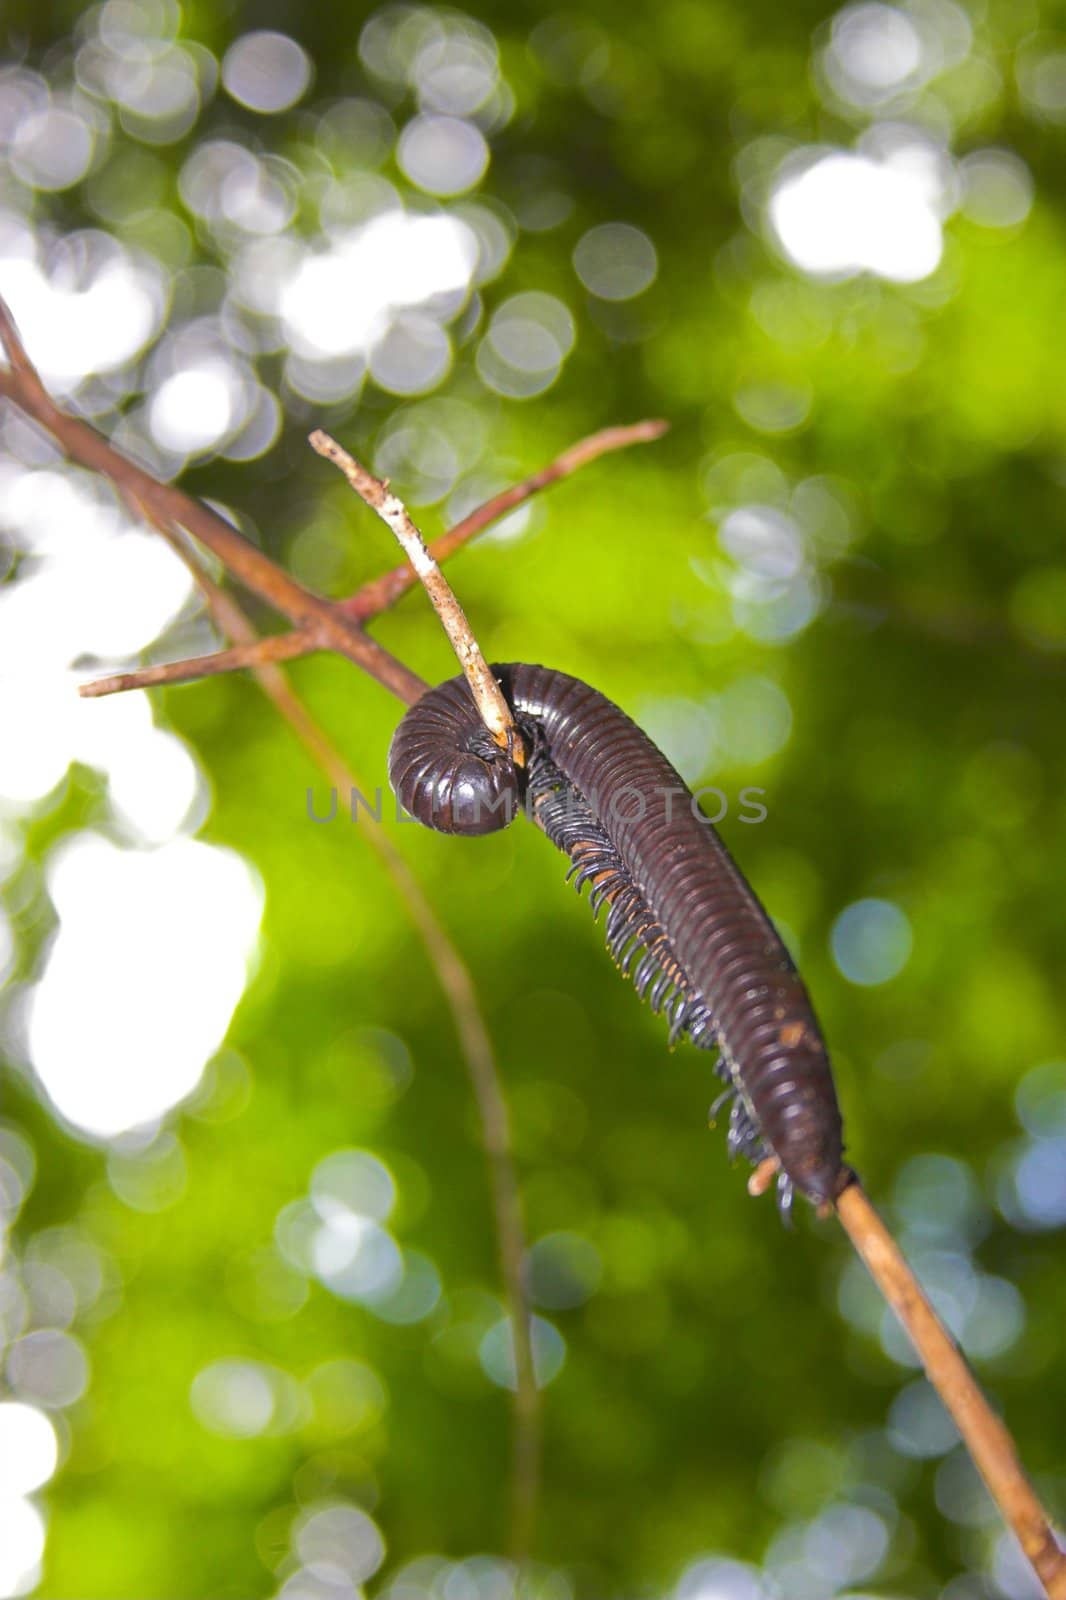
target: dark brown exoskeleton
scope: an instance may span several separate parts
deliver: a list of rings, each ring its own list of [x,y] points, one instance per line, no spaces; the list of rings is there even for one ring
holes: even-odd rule
[[[482,725],[466,680],[459,676],[430,691],[408,711],[392,739],[389,778],[403,806],[423,824],[450,833],[485,834],[507,825],[522,807],[571,860],[577,887],[588,881],[594,911],[607,904],[606,940],[617,963],[652,1006],[669,1017],[672,1041],[682,1035],[719,1052],[718,1069],[732,1098],[729,1147],[757,1163],[772,1155],[780,1166],[782,1200],[787,1207],[793,1185],[819,1206],[831,1202],[852,1177],[842,1160],[842,1125],[826,1049],[805,986],[767,914],[712,826],[699,812],[680,776],[643,731],[606,697],[578,679],[544,667],[514,664],[493,667],[527,745],[527,766],[521,769],[495,745]]]

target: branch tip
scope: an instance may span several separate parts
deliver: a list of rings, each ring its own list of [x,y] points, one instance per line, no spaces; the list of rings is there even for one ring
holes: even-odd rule
[[[377,479],[323,430],[316,430],[311,436],[311,445],[339,468],[357,494],[378,514],[395,536],[434,607],[468,681],[482,722],[498,747],[516,752],[523,746],[509,704],[482,653],[460,603],[409,514],[402,500],[389,491],[387,480]]]

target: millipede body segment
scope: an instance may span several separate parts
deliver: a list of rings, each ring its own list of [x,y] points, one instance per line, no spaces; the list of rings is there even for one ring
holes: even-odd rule
[[[642,730],[604,695],[576,678],[544,667],[514,664],[493,666],[527,746],[527,765],[521,770],[492,742],[480,719],[465,677],[454,678],[429,692],[408,711],[392,739],[389,778],[402,804],[418,820],[445,833],[482,834],[504,827],[523,808],[569,859],[578,889],[587,882],[594,911],[607,906],[606,941],[616,962],[654,1009],[667,1014],[673,1039],[683,1036],[719,1052],[718,1070],[733,1097],[729,1146],[757,1163],[770,1154],[779,1162],[786,1201],[793,1185],[818,1205],[832,1201],[852,1176],[842,1161],[842,1124],[825,1046],[805,986],[763,907],[675,769]]]

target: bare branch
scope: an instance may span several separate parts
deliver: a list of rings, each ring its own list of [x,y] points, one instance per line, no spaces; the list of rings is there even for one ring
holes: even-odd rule
[[[15,322],[5,301],[0,296],[0,343],[8,360],[12,373],[18,381],[43,393],[44,389],[38,373],[30,360],[23,344]]]
[[[605,453],[659,438],[669,426],[665,421],[649,420],[630,425],[607,428],[576,443],[545,467],[483,503],[429,545],[430,554],[440,563],[449,558],[491,523],[532,496]],[[80,686],[82,696],[93,697],[139,688],[196,681],[200,678],[303,657],[323,647],[302,632],[288,632],[182,662],[166,663],[97,680]],[[368,581],[354,595],[335,603],[336,608],[353,620],[364,624],[394,605],[419,580],[411,565],[405,564]]]
[[[468,681],[482,721],[498,746],[511,752],[521,765],[525,756],[510,707],[478,645],[462,607],[400,499],[390,492],[388,484],[372,475],[323,430],[317,430],[310,435],[311,448],[338,467],[356,492],[391,529],[431,600]]]
[[[229,573],[305,632],[313,648],[329,648],[347,657],[408,705],[419,699],[429,686],[368,635],[358,623],[340,613],[331,603],[306,589],[215,512],[172,485],[160,481],[120,453],[89,426],[59,409],[44,389],[17,336],[8,308],[0,301],[0,340],[11,364],[9,372],[0,372],[0,391],[41,424],[72,459],[110,479],[124,496],[141,504],[158,524],[182,527],[216,555]]]
[[[958,1349],[922,1291],[910,1267],[858,1182],[847,1186],[836,1202],[837,1215],[882,1293],[896,1313],[922,1361],[926,1374],[955,1422],[977,1468],[1051,1600],[1066,1600],[1066,1559],[1053,1534],[1048,1517],[1022,1467],[1009,1431],[991,1408]]]
[[[202,656],[150,666],[81,683],[78,694],[87,698],[101,697],[121,692],[170,684],[182,684],[238,670],[260,668],[310,654],[305,636],[296,632],[263,637],[254,635],[248,642]],[[315,644],[314,650],[324,648]]]

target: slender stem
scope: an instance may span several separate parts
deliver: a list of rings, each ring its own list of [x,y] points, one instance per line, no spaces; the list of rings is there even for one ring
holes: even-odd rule
[[[513,714],[475,638],[465,613],[401,500],[391,492],[387,483],[374,477],[328,434],[318,429],[309,436],[312,448],[339,468],[357,494],[389,526],[430,598],[470,685],[482,721],[499,747],[513,752],[520,763],[524,756]]]
[[[254,637],[250,641],[220,651],[193,658],[158,664],[81,683],[79,694],[86,698],[102,697],[116,693],[171,684],[187,683],[232,671],[264,667],[307,655],[309,651],[306,636],[299,632]]]
[[[1047,1515],[1021,1465],[1011,1434],[992,1410],[960,1352],[921,1289],[907,1261],[857,1181],[843,1190],[836,1203],[837,1213],[854,1246],[905,1329],[923,1363],[926,1374],[954,1420],[974,1462],[1008,1525],[1014,1532],[1050,1600],[1066,1600],[1066,1556],[1057,1543]]]

